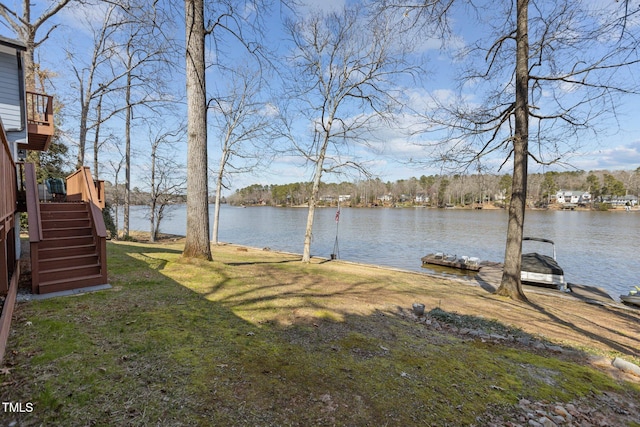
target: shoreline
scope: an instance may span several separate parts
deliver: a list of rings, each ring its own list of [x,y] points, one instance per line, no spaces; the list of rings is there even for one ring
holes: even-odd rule
[[[320,260],[320,263],[335,262],[356,266],[428,277],[430,278],[454,281],[471,286],[483,288],[491,293],[495,292],[498,288],[501,275],[501,268],[496,268],[496,266],[482,267],[480,271],[472,275],[464,274],[455,274],[456,270],[452,270],[450,274],[415,271],[386,265],[339,259],[333,260],[324,256],[312,255],[312,259]],[[572,292],[564,292],[550,288],[528,285],[523,285],[523,289],[528,293],[552,296],[577,302],[583,302],[589,304],[614,307],[620,309],[640,313],[639,309],[622,303],[617,296],[612,295],[600,287],[574,283],[567,283]],[[219,246],[227,246],[248,249],[256,251],[265,251],[290,256],[302,257],[301,253],[287,251],[228,242],[220,242],[216,245],[212,244],[212,248]],[[155,244],[178,243],[187,236],[160,233],[159,239],[154,243],[144,240],[138,241],[142,243]],[[136,238],[148,236],[148,232],[135,232]]]

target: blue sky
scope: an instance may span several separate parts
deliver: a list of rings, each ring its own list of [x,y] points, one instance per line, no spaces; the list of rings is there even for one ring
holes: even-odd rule
[[[579,141],[579,148],[566,157],[567,168],[587,170],[605,169],[614,170],[620,169],[633,170],[640,166],[640,94],[619,99],[617,122],[613,120],[604,123],[595,132],[585,133]],[[422,147],[412,143],[416,138],[411,139],[394,129],[379,129],[378,139],[385,141],[382,146],[379,141],[371,142],[377,149],[371,152],[359,150],[357,154],[368,159],[367,164],[373,173],[385,181],[441,173],[442,169],[438,166],[424,162],[418,165],[407,164],[409,159],[425,159],[429,156]],[[69,66],[65,62],[64,47],[72,47],[80,54],[88,54],[90,45],[87,41],[89,34],[79,24],[81,16],[79,6],[75,6],[60,13],[54,20],[59,26],[41,48],[39,56],[45,66],[59,75],[53,81],[53,91],[67,102],[66,109],[76,108],[71,102],[73,92]],[[413,106],[427,108],[433,98],[443,99],[453,95],[455,83],[451,77],[458,64],[444,51],[440,50],[440,40],[426,38],[417,49],[421,58],[427,58],[426,68],[429,73],[423,80],[410,87],[405,81],[403,90]],[[232,178],[231,190],[255,183],[266,184],[276,184],[311,180],[312,170],[306,167],[299,157],[284,157],[271,164],[269,168],[252,174],[237,175]],[[469,10],[459,9],[454,17],[454,38],[451,45],[470,45],[483,30],[468,14]],[[133,185],[145,186],[141,181],[148,159],[148,138],[143,134],[136,134],[134,144]],[[282,53],[286,52],[285,42],[282,38],[281,20],[283,13],[274,12],[268,21],[269,45],[278,45]],[[307,13],[312,9],[332,10],[342,7],[346,0],[328,0],[315,2],[310,0],[300,13]],[[219,155],[217,134],[212,130],[209,135],[209,149],[210,163],[213,168],[217,167]],[[182,95],[184,91],[183,75],[177,73],[174,84],[176,93]],[[72,140],[75,136],[73,119],[66,119],[64,125]],[[497,158],[487,163],[489,172],[495,172],[502,159]],[[544,168],[531,164],[529,172],[538,172],[551,169],[563,170],[557,167]],[[209,89],[214,88],[219,76],[211,73],[208,78]],[[350,175],[336,177],[326,176],[325,181],[353,179]],[[176,18],[177,36],[182,39],[181,17]],[[10,37],[15,36],[4,26],[0,26],[0,34]],[[121,124],[115,119],[110,126],[116,133],[121,128]],[[182,141],[176,157],[184,157],[186,149]],[[91,10],[94,18],[99,19],[101,15],[100,9],[94,6]],[[429,142],[434,136],[423,136],[417,139],[422,142]],[[474,101],[475,95],[471,89],[464,96]],[[631,22],[630,31],[638,31],[636,24]],[[409,124],[417,118],[409,116],[405,121]],[[584,2],[591,5],[603,2],[598,0]],[[300,129],[305,129],[310,124],[300,123]],[[181,106],[175,110],[179,113],[184,110]],[[510,172],[507,166],[501,173]],[[210,56],[216,55],[212,48]],[[496,170],[491,170],[492,164]]]

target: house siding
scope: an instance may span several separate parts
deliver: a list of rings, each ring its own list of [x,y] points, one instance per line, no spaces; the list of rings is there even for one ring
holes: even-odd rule
[[[23,129],[24,127],[21,111],[22,105],[20,94],[21,86],[19,83],[20,74],[18,66],[18,61],[15,52],[12,54],[0,50],[0,116],[2,119],[5,130],[9,139],[19,138],[21,135],[10,135],[17,131]]]

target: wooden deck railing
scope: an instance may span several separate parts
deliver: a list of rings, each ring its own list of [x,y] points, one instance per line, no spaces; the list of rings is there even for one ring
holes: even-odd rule
[[[53,98],[47,95],[30,92],[26,92],[26,103],[28,136],[27,141],[17,144],[22,149],[42,151],[47,151],[55,131],[53,108]]]
[[[0,315],[0,363],[2,363],[10,330],[10,326],[16,299],[20,269],[16,247],[16,226],[15,222],[16,202],[16,168],[2,122],[0,120],[0,295],[5,296]]]
[[[88,212],[92,226],[92,233],[94,238],[95,248],[100,264],[100,279],[106,284],[107,276],[106,229],[101,209],[97,190],[88,167],[84,167],[67,177],[66,183],[67,191],[67,202],[84,202],[88,207]],[[39,245],[43,240],[43,230],[40,209],[40,203],[38,199],[38,189],[34,164],[25,164],[26,195],[29,227],[29,234],[31,253],[32,291],[35,295],[43,290],[42,286],[50,286],[50,282],[44,285],[40,282],[47,273],[40,273]],[[53,209],[63,209],[62,206],[57,207]],[[50,240],[44,240],[50,245]]]
[[[94,181],[92,178],[89,167],[84,166],[73,173],[66,178],[67,199],[72,200],[81,200],[87,202],[92,202],[101,209],[103,209],[105,205],[104,196],[104,181]]]
[[[16,181],[16,168],[4,129],[0,120],[0,235],[0,294],[5,295],[9,290],[10,282],[16,268],[15,231],[16,194],[17,190]]]
[[[27,118],[28,124],[32,124],[40,126],[48,126],[51,130],[51,136],[53,133],[53,100],[52,96],[31,92],[27,92]]]
[[[0,174],[0,182],[2,182],[2,188],[0,188],[0,223],[2,223],[10,216],[14,215],[16,208],[16,193],[17,189],[16,182],[16,167],[4,129],[0,123]]]

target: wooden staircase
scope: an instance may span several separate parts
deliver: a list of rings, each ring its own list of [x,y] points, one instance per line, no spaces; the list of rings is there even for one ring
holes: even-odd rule
[[[106,272],[103,276],[100,259],[99,242],[94,235],[88,202],[73,202],[71,203],[41,203],[40,208],[43,239],[39,242],[37,250],[38,268],[38,293],[48,293],[102,284],[106,284]]]
[[[106,230],[95,185],[87,168],[82,168],[67,178],[67,200],[78,200],[71,202],[55,203],[39,202],[37,196],[37,185],[35,179],[35,167],[31,164],[25,164],[26,192],[31,260],[32,292],[40,294],[77,289],[98,285],[107,284],[107,275]]]

